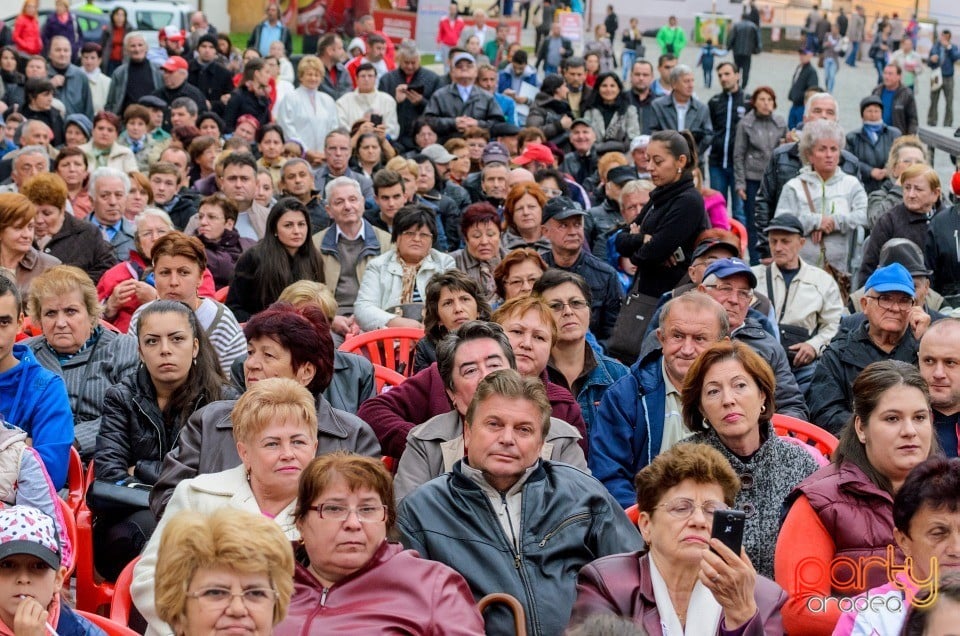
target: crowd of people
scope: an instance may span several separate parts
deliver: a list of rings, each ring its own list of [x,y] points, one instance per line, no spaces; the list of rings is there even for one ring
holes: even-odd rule
[[[149,634],[191,634],[233,626],[268,635],[321,632],[511,633],[514,618],[506,606],[476,607],[487,594],[508,593],[519,602],[528,633],[803,634],[918,633],[958,612],[960,458],[960,268],[956,189],[942,183],[917,135],[915,80],[920,70],[939,73],[951,126],[953,65],[960,55],[947,30],[919,64],[907,29],[881,23],[867,56],[876,64],[879,85],[860,102],[861,125],[843,129],[833,91],[840,57],[863,21],[862,8],[833,24],[814,7],[786,96],[790,119],[778,115],[778,89],[765,84],[746,91],[751,59],[763,49],[752,3],[723,42],[707,43],[699,63],[722,90],[705,102],[696,97],[694,69],[678,62],[687,37],[675,16],[657,33],[658,58],[648,58],[636,18],[622,33],[623,56],[613,55],[620,28],[613,6],[580,57],[564,36],[550,0],[537,4],[535,55],[510,40],[510,26],[476,10],[468,26],[453,2],[436,32],[443,72],[427,69],[414,41],[392,42],[366,14],[353,21],[351,39],[325,33],[298,57],[278,5],[270,2],[243,52],[196,11],[188,34],[167,26],[153,49],[115,8],[100,44],[80,41],[68,2],[38,27],[36,0],[25,0],[9,44],[0,48],[0,414],[0,597],[0,632],[100,633],[58,594],[76,553],[58,497],[72,450],[94,465],[86,503],[95,517],[91,550],[98,575],[112,582],[133,560],[134,625]],[[404,381],[379,392],[373,362],[338,347],[360,333],[410,327],[424,334],[397,370]],[[712,536],[713,521],[735,509],[745,513],[740,550]],[[780,430],[797,418],[837,437],[836,446],[813,446]],[[860,558],[883,565],[812,580],[803,566],[846,567]],[[894,599],[880,613],[848,611],[860,594]],[[824,56],[824,85],[811,59]]]

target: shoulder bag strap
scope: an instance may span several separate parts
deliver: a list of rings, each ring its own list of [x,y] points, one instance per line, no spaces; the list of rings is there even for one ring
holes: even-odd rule
[[[801,181],[807,201],[807,202],[812,214],[816,215],[816,213],[812,198],[808,185],[806,181]],[[821,266],[825,266],[827,263],[827,259],[825,245],[825,236],[822,236],[820,242],[820,256],[821,260],[820,262]]]
[[[776,308],[772,278],[772,265],[767,265],[766,270],[766,279],[767,295],[771,303],[773,303],[775,308],[777,320],[778,324],[781,320],[785,309],[786,295],[778,309]]]

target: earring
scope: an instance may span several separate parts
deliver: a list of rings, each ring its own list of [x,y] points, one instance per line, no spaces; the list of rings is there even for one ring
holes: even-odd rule
[[[702,422],[705,430],[709,430],[710,429],[710,425],[708,420],[705,418],[703,418]]]
[[[682,173],[682,169],[678,168],[677,171],[677,173],[678,175]]]
[[[766,405],[762,403],[760,411],[762,413],[764,413],[766,409]]]
[[[196,366],[197,364],[197,359],[195,356],[193,359],[193,366]]]

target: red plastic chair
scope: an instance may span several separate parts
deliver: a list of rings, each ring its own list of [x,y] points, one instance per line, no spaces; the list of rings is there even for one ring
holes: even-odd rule
[[[67,479],[67,487],[68,493],[66,498],[66,502],[75,517],[84,498],[86,489],[86,481],[81,458],[77,450],[71,446],[68,464]]]
[[[70,560],[66,563],[61,564],[67,568],[67,572],[64,580],[67,581],[73,574],[76,568],[78,545],[78,532],[74,512],[66,501],[58,497],[57,500],[64,520],[65,528],[71,547],[72,552]]]
[[[381,461],[386,469],[392,474],[395,474],[397,469],[399,460],[395,458],[387,456],[382,456]]]
[[[635,504],[625,509],[626,515],[633,525],[637,525],[639,518],[639,509],[637,504]]]
[[[92,623],[101,628],[109,636],[140,636],[137,632],[124,625],[118,623],[108,618],[97,614],[82,610],[73,610],[80,616],[87,619]]]
[[[424,330],[416,328],[385,328],[361,334],[349,338],[339,347],[341,351],[363,355],[373,363],[392,369],[406,377],[410,377],[413,373],[413,360],[416,344],[424,335]]]
[[[215,291],[214,300],[222,304],[225,303],[229,292],[229,286],[226,286]]]
[[[76,518],[78,540],[75,551],[76,569],[76,608],[87,612],[98,613],[104,607],[108,612],[115,592],[115,584],[104,580],[96,573],[93,556],[92,513],[88,507],[84,498]],[[94,463],[92,460],[88,466],[87,477],[87,487],[94,481]]]
[[[117,333],[123,333],[121,330],[111,323],[103,319],[100,319],[99,324],[105,329]]]
[[[405,380],[404,376],[393,370],[378,364],[373,364],[377,395],[381,394],[393,387],[398,386]]]
[[[776,433],[781,436],[788,436],[799,440],[805,443],[812,443],[827,459],[836,450],[839,443],[838,439],[827,431],[811,423],[790,416],[774,413],[771,422]]]
[[[740,248],[740,257],[745,258],[748,253],[748,232],[745,226],[734,218],[730,218],[729,220],[731,227],[731,231],[739,237],[741,245]]]
[[[114,594],[110,608],[109,618],[116,623],[123,625],[129,625],[130,617],[132,609],[131,584],[132,584],[134,567],[140,559],[139,556],[132,561],[122,570],[115,583],[115,589]]]

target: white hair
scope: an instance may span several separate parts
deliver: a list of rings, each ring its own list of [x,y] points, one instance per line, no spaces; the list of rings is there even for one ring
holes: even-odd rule
[[[333,191],[338,187],[347,186],[353,187],[361,199],[363,199],[363,193],[360,184],[355,180],[349,177],[341,176],[333,179],[326,184],[324,192],[325,196],[325,200],[329,201],[332,196]]]
[[[172,232],[175,228],[171,218],[168,213],[161,209],[153,206],[148,206],[137,215],[133,221],[134,226],[138,226],[141,221],[150,218],[157,218],[164,222]]]
[[[107,167],[100,167],[93,171],[89,179],[88,191],[92,199],[96,199],[96,188],[98,181],[104,178],[115,178],[120,180],[123,185],[125,194],[129,194],[131,186],[130,180],[127,174],[115,168]]]

